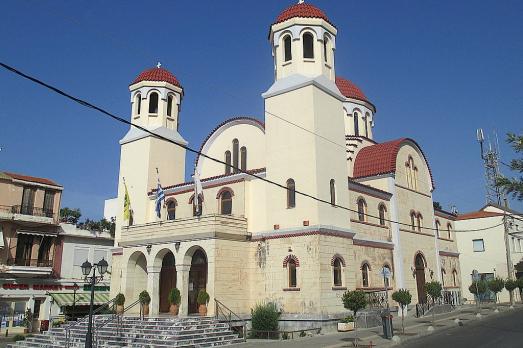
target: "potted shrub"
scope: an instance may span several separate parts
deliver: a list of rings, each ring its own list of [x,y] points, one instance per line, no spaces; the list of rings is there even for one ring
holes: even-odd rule
[[[345,308],[351,310],[353,313],[353,323],[357,317],[357,312],[365,308],[367,304],[367,302],[364,291],[359,290],[353,291],[348,291],[343,294],[342,301]]]
[[[176,288],[172,288],[169,293],[168,296],[168,301],[170,305],[169,310],[170,313],[174,315],[178,315],[179,311],[179,306],[181,302],[181,300],[180,291]]]
[[[27,308],[25,314],[24,313],[23,323],[22,321],[24,328],[24,333],[31,333],[33,328],[33,314],[30,308]]]
[[[117,314],[121,315],[124,313],[124,309],[125,297],[122,293],[118,293],[115,298],[116,312]]]
[[[404,326],[404,316],[405,310],[410,303],[411,303],[412,297],[408,289],[399,289],[392,294],[392,299],[397,302],[400,306],[402,314],[402,331],[403,335],[405,333]]]
[[[354,317],[351,315],[348,316],[340,321],[337,325],[338,327],[338,331],[341,332],[353,331],[354,329]]]
[[[442,284],[437,281],[432,281],[430,282],[425,283],[424,288],[425,292],[429,295],[434,305],[438,299],[442,297]],[[432,325],[434,325],[434,319],[435,311],[433,308],[432,313]]]
[[[149,305],[151,301],[151,300],[150,296],[146,290],[143,290],[139,295],[139,301],[141,305],[143,315],[149,315]]]
[[[199,304],[198,310],[200,315],[202,316],[206,316],[207,314],[207,303],[209,302],[210,298],[209,294],[204,290],[206,289],[202,289],[198,292],[197,301],[198,306]]]

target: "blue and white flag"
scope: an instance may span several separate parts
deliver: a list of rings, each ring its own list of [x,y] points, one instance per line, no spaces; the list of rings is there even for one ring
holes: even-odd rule
[[[156,202],[156,206],[155,210],[158,218],[161,218],[161,212],[162,202],[165,201],[165,194],[161,186],[159,178],[158,179],[158,183],[156,195],[156,199],[155,204]]]

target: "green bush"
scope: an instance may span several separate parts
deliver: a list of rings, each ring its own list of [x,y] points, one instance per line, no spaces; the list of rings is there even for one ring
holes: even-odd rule
[[[345,308],[351,310],[355,318],[358,311],[365,308],[367,304],[367,302],[364,291],[359,290],[353,291],[348,291],[343,294],[342,300]]]
[[[20,334],[15,335],[12,339],[12,340],[16,342],[19,341],[25,340],[25,336]]]
[[[270,302],[268,303],[257,304],[251,311],[251,315],[252,329],[254,330],[253,335],[255,337],[267,337],[267,333],[259,332],[256,331],[278,331],[278,321],[281,314],[278,310],[275,303]],[[274,337],[274,335],[270,335],[270,337]]]
[[[197,297],[197,301],[198,305],[207,305],[208,301],[209,303],[210,298],[209,294],[204,290],[206,289],[201,289],[198,293]]]
[[[180,291],[176,288],[172,288],[169,293],[168,296],[168,300],[169,304],[173,304],[178,305],[181,303],[181,298]]]
[[[505,283],[504,285],[504,281],[502,278],[496,277],[496,278],[489,280],[487,284],[489,289],[496,294],[503,290]]]
[[[118,305],[124,305],[125,301],[125,297],[124,294],[120,293],[118,293],[115,298],[115,304]]]
[[[487,282],[483,280],[477,282],[477,290],[476,287],[476,282],[473,282],[469,287],[469,292],[470,292],[475,295],[481,295],[487,292],[488,287],[487,286]]]
[[[434,301],[442,296],[442,284],[437,281],[430,281],[432,282],[427,282],[424,287],[425,291],[431,298]]]
[[[343,323],[349,323],[354,322],[354,317],[351,315],[348,316],[344,318],[339,322]]]
[[[412,296],[409,291],[410,290],[404,289],[399,289],[392,294],[392,299],[397,302],[400,306],[402,310],[402,331],[404,334],[404,317],[405,307],[406,307],[410,304],[412,300]]]
[[[139,300],[140,304],[145,305],[149,305],[151,301],[151,299],[149,293],[148,294],[147,290],[143,290],[139,295]]]

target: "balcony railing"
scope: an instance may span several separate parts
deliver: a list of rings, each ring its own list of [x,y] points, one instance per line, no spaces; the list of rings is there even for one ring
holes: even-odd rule
[[[55,214],[54,213],[52,209],[47,209],[26,205],[14,205],[16,206],[12,206],[12,213],[15,214],[29,215],[33,216],[46,217],[53,218]]]
[[[15,266],[36,267],[52,267],[53,263],[53,259],[36,259],[16,258],[9,258],[7,261],[7,265],[10,266]]]
[[[48,224],[49,223],[58,224],[58,214],[51,209],[37,207],[26,205],[16,205],[12,206],[0,205],[0,218],[5,218],[18,220],[22,221],[26,221],[44,223]]]

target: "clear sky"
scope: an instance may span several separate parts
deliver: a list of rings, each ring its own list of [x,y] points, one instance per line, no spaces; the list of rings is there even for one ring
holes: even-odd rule
[[[434,198],[447,209],[454,203],[461,212],[479,209],[484,203],[483,169],[475,136],[476,128],[483,127],[487,134],[499,133],[503,160],[507,163],[514,154],[504,141],[506,131],[523,132],[523,1],[341,1],[316,0],[310,2],[324,10],[337,28],[336,72],[358,84],[377,107],[375,139],[381,141],[402,137],[412,137],[421,145],[429,160],[436,184]],[[248,115],[263,119],[263,101],[260,95],[273,83],[273,66],[268,37],[269,26],[282,10],[297,1],[242,0],[158,1],[9,1],[3,1],[0,13],[0,60],[58,86],[124,117],[129,117],[130,107],[129,83],[143,70],[160,62],[178,77],[185,89],[181,118],[181,133],[195,149],[218,123],[233,116]],[[51,178],[65,186],[62,206],[79,207],[85,217],[100,218],[103,212],[103,200],[116,195],[119,160],[119,139],[127,132],[127,127],[71,102],[4,70],[0,70],[0,169]],[[522,203],[512,202],[512,208],[523,209]]]

